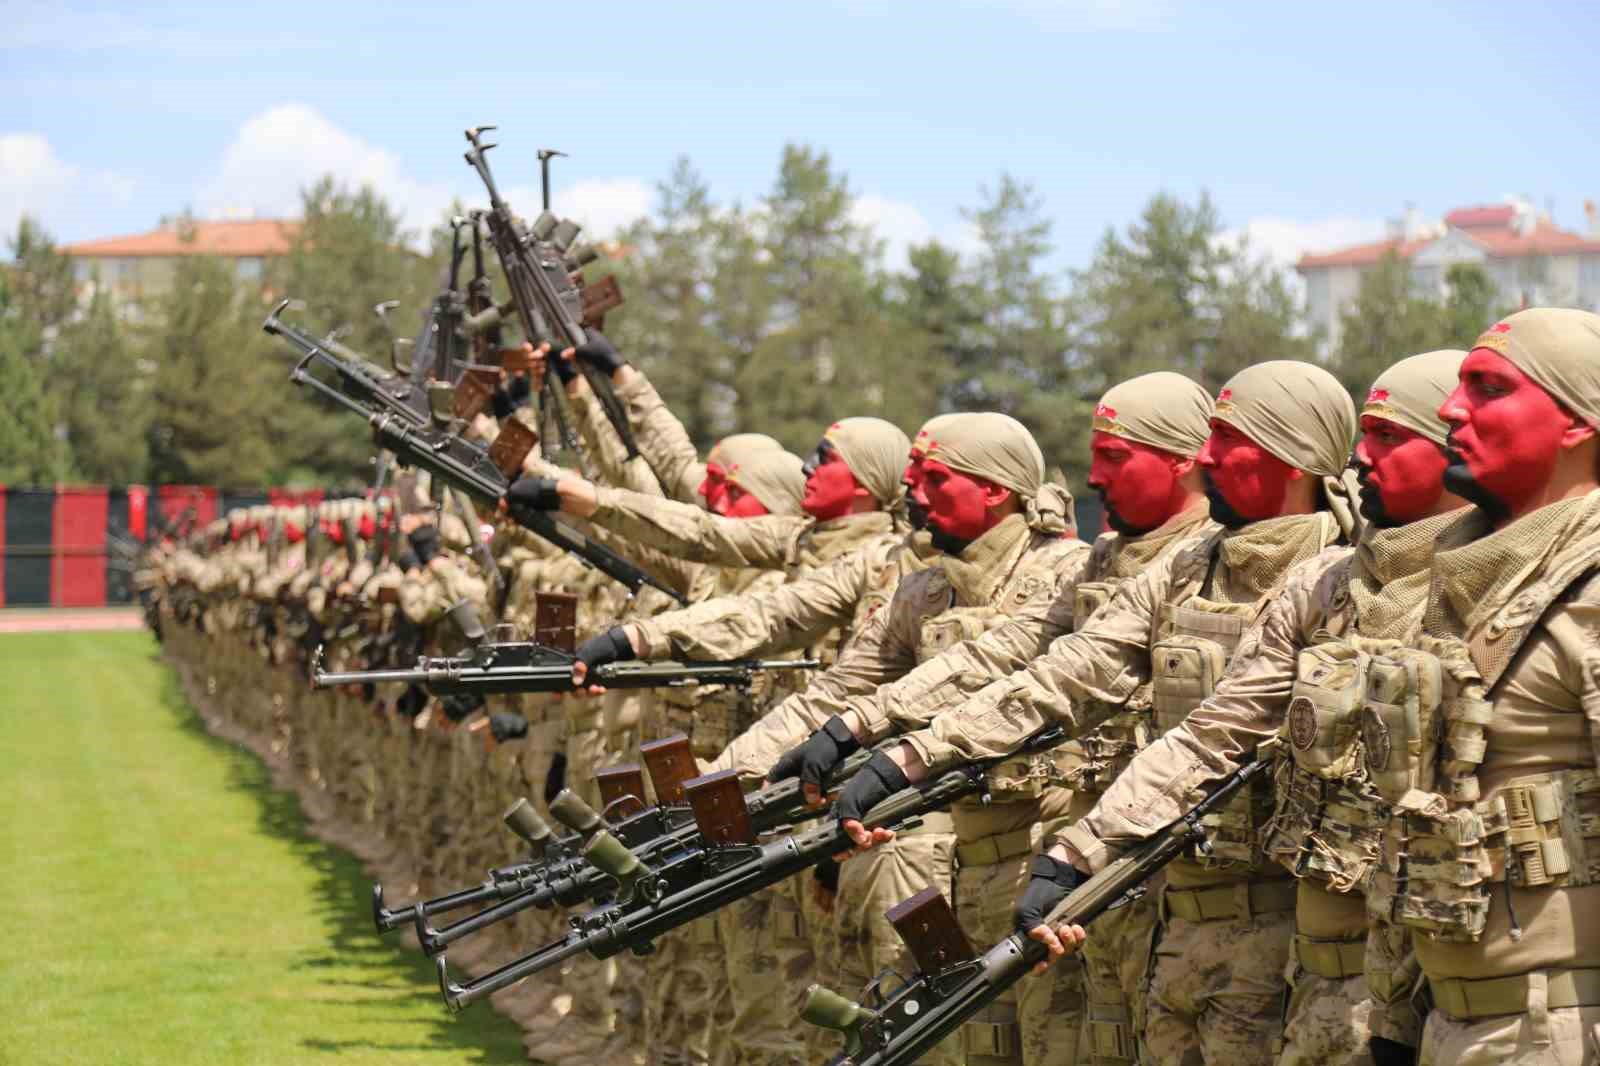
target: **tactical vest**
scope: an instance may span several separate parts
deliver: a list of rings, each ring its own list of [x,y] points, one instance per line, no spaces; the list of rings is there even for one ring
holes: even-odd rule
[[[1102,795],[1139,752],[1149,745],[1155,733],[1150,699],[1151,685],[1143,684],[1090,734],[1066,746],[1077,757],[1068,773],[1070,788],[1086,794]],[[1104,605],[1121,585],[1120,581],[1079,582],[1075,589],[1073,609],[1074,630],[1081,630],[1092,615]],[[1086,701],[1085,712],[1091,714],[1105,713],[1105,708],[1096,701]]]
[[[1369,914],[1443,942],[1476,942],[1486,926],[1492,883],[1504,882],[1521,887],[1576,887],[1600,881],[1600,773],[1587,769],[1533,774],[1511,780],[1483,798],[1477,773],[1487,747],[1485,731],[1493,718],[1494,698],[1461,639],[1422,635],[1410,646],[1370,658],[1360,732],[1367,769],[1377,790],[1394,808],[1367,898]],[[1515,627],[1513,652],[1519,650],[1563,592],[1584,574],[1581,565],[1562,579],[1542,582],[1512,604],[1522,614],[1512,624],[1502,618],[1490,623],[1491,633],[1502,638]]]
[[[1264,605],[1265,598],[1252,603],[1234,604],[1208,599],[1220,548],[1213,542],[1209,559],[1201,559],[1207,569],[1195,594],[1163,606],[1157,641],[1151,648],[1151,701],[1156,738],[1177,726],[1214,692],[1246,628]],[[1271,785],[1258,778],[1220,810],[1201,819],[1206,832],[1206,845],[1192,845],[1186,857],[1207,869],[1249,874],[1263,868],[1265,832],[1272,815]],[[1172,587],[1181,588],[1193,580],[1175,571]]]

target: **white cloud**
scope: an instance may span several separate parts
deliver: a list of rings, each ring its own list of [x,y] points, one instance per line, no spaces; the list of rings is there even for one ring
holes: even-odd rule
[[[871,229],[877,237],[885,242],[885,260],[890,267],[900,269],[907,265],[909,247],[935,239],[964,255],[974,252],[979,246],[976,227],[965,221],[943,229],[936,228],[915,205],[906,201],[870,194],[857,197],[851,205],[850,216],[852,222]]]
[[[1290,269],[1303,254],[1330,252],[1344,247],[1382,240],[1388,235],[1388,222],[1377,218],[1339,217],[1307,221],[1270,216],[1261,216],[1249,220],[1242,228],[1225,231],[1219,238],[1220,242],[1236,246],[1243,236],[1253,256]]]
[[[87,171],[60,158],[44,136],[36,133],[21,132],[0,134],[0,225],[7,234],[13,233],[22,214],[32,215],[54,233],[70,227],[85,210],[108,200],[118,204],[126,204],[132,195],[134,184],[130,178],[107,171]]]
[[[411,230],[419,231],[436,222],[451,203],[452,190],[444,185],[418,181],[405,173],[396,155],[344,130],[313,109],[298,103],[275,106],[247,120],[224,153],[216,175],[202,186],[196,199],[202,215],[223,215],[248,212],[270,217],[292,217],[299,214],[301,191],[327,173],[352,186],[370,185],[386,198]]]
[[[652,205],[653,193],[651,185],[641,179],[629,177],[582,179],[567,187],[555,189],[552,194],[553,208],[558,215],[570,218],[584,226],[583,239],[594,240],[609,238],[626,225],[648,214]],[[521,213],[531,216],[539,201],[537,191],[531,189],[526,192],[518,190],[511,202]]]

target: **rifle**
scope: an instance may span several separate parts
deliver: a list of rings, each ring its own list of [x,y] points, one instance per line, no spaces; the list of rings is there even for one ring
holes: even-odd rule
[[[597,832],[583,848],[584,857],[617,881],[617,900],[570,919],[573,928],[566,936],[464,984],[450,981],[445,959],[436,959],[442,995],[452,1012],[584,951],[602,960],[631,949],[637,954],[648,953],[657,937],[855,846],[836,816],[813,828],[761,843],[734,770],[725,770],[695,778],[684,785],[699,839],[663,857],[653,869],[642,856],[604,832]],[[986,790],[986,771],[1018,754],[1013,753],[1003,757],[976,761],[890,796],[863,816],[865,826],[904,829],[918,823],[923,816]],[[1066,738],[1058,727],[1046,728],[1031,738],[1018,751],[1029,754],[1055,747]]]
[[[646,863],[659,864],[697,845],[702,836],[685,791],[696,770],[682,734],[641,745],[641,753],[656,789],[657,805],[605,823],[606,832]],[[432,901],[417,908],[416,933],[425,953],[435,955],[456,940],[531,907],[570,906],[607,898],[615,892],[618,881],[582,857],[581,847],[569,857],[532,874],[523,894],[444,929],[431,929],[425,918],[440,911]],[[816,813],[807,808],[798,780],[790,779],[764,787],[746,797],[746,808],[754,831],[765,832]],[[589,817],[570,792],[563,791],[551,804],[551,812],[580,837],[595,835],[598,816]],[[848,758],[835,773],[835,781],[846,781],[871,755],[864,750]],[[607,815],[615,815],[616,800],[607,803]]]
[[[621,302],[620,293],[598,293],[587,302],[579,281],[582,268],[599,257],[591,245],[574,245],[581,227],[570,220],[560,220],[546,207],[530,227],[524,227],[499,194],[485,156],[495,145],[482,143],[481,135],[497,127],[481,126],[464,131],[471,148],[464,156],[482,180],[490,198],[490,210],[484,214],[492,244],[501,263],[524,334],[529,341],[549,340],[556,356],[566,348],[585,344],[584,320],[587,315],[603,315],[605,310]],[[614,393],[609,378],[579,360],[578,367],[623,443],[629,460],[639,455],[623,406]],[[541,406],[555,415],[562,441],[577,454],[577,443],[568,425],[560,388],[552,380],[553,371],[548,365],[541,387]],[[548,163],[552,153],[540,152],[548,200]]]
[[[830,1061],[830,1066],[907,1066],[1005,992],[1048,955],[1046,947],[1021,932],[1014,933],[976,957],[939,890],[930,888],[893,907],[885,914],[906,941],[919,967],[918,973],[884,1000],[876,982],[868,988],[880,1003],[871,1009],[818,985],[810,986],[802,1015],[811,1023],[843,1032],[847,1041],[844,1052]],[[1274,763],[1269,750],[1258,749],[1255,759],[1234,772],[1193,809],[1088,879],[1051,910],[1045,921],[1051,928],[1066,923],[1085,925],[1119,903],[1136,897],[1143,883],[1193,844],[1206,845],[1201,820]]]
[[[572,671],[576,656],[535,642],[508,641],[484,644],[465,655],[450,657],[421,657],[411,669],[329,672],[323,671],[320,649],[312,670],[312,684],[318,689],[349,684],[396,682],[421,685],[437,693],[494,694],[573,692]],[[746,660],[708,662],[630,661],[605,664],[592,672],[587,683],[619,689],[688,687],[698,685],[749,686],[758,672],[786,669],[816,669],[821,663],[816,659]]]
[[[409,405],[371,364],[338,345],[316,340],[278,318],[290,301],[285,300],[265,319],[264,331],[282,338],[303,354],[291,372],[291,381],[308,386],[367,420],[377,441],[404,463],[428,471],[436,478],[465,493],[469,498],[493,505],[502,499],[534,440],[524,427],[510,419],[492,449],[484,448],[453,431],[454,420],[446,413],[421,414]],[[688,599],[644,570],[547,513],[507,502],[513,521],[620,582],[636,595],[645,584],[658,589],[683,606]],[[314,363],[332,368],[340,379],[337,387],[322,381],[306,369]]]

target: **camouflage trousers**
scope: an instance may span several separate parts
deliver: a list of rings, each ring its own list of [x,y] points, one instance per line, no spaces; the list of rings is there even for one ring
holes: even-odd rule
[[[1420,966],[1411,945],[1410,932],[1406,928],[1374,921],[1369,926],[1364,957],[1366,989],[1373,1002],[1367,1019],[1371,1034],[1415,1049],[1421,1042],[1422,1019],[1412,996],[1422,981]]]
[[[1278,1066],[1374,1066],[1367,1044],[1371,1033],[1367,1022],[1373,1006],[1363,973],[1343,978],[1330,978],[1309,973],[1291,961],[1289,1002],[1284,1027],[1283,1048],[1277,1060]]]
[[[733,1011],[731,1023],[718,1037],[728,1044],[728,1055],[717,1057],[736,1066],[780,1066],[805,1060],[810,1027],[798,1014],[813,976],[815,962],[798,892],[808,890],[812,873],[808,870],[719,910],[715,914]]]
[[[1282,1031],[1286,985],[1284,977],[1293,931],[1293,908],[1244,917],[1194,921],[1170,914],[1164,892],[1149,995],[1143,1057],[1150,1066],[1267,1066],[1273,1061]]]
[[[1422,1039],[1418,1066],[1597,1066],[1600,1062],[1600,1006],[1560,1008],[1472,1020],[1455,1020],[1436,1008],[1428,1017]]]
[[[1079,1040],[1084,1011],[1083,964],[1078,958],[1068,958],[1051,967],[1043,976],[1025,978],[961,1027],[958,1035],[967,1066],[1072,1066],[1077,1060]],[[962,929],[980,952],[1010,935],[1015,929],[1013,914],[1017,900],[1029,880],[1028,867],[1034,850],[1031,845],[1027,850],[992,863],[959,866],[955,879],[956,913]]]
[[[936,886],[949,898],[952,888],[954,833],[937,831],[925,824],[924,828],[900,835],[894,840],[851,858],[842,865],[834,911],[834,932],[839,972],[837,991],[852,998],[859,998],[870,981],[885,971],[908,976],[916,969],[909,953],[884,914],[891,907],[929,886]],[[961,1062],[959,1037],[952,1036],[918,1061],[936,1066],[951,1066]]]
[[[728,998],[725,972],[715,916],[701,918],[656,940],[655,951],[643,959],[643,1044],[646,1062],[677,1066],[706,1066],[716,1059],[714,1043],[727,1044],[716,1032],[726,1023]]]
[[[1095,919],[1081,950],[1084,968],[1087,1017],[1084,1021],[1080,1060],[1100,1064],[1115,1064],[1135,1061],[1144,1028],[1152,949],[1157,921],[1157,906],[1162,878],[1159,873],[1139,898],[1108,911]]]

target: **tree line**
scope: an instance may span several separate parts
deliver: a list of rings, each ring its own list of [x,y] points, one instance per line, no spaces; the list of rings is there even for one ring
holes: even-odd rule
[[[853,217],[850,181],[824,151],[792,144],[783,150],[771,191],[750,205],[721,200],[686,159],[659,182],[652,211],[616,236],[626,253],[612,264],[628,303],[608,318],[608,336],[647,373],[702,447],[731,431],[764,430],[803,455],[827,423],[843,415],[878,414],[912,432],[929,414],[955,409],[1004,411],[1029,426],[1050,461],[1080,487],[1086,470],[1089,416],[1100,393],[1129,376],[1157,369],[1181,371],[1213,391],[1241,367],[1269,358],[1317,359],[1320,338],[1308,328],[1286,273],[1224,235],[1224,223],[1210,199],[1154,195],[1136,219],[1102,234],[1086,267],[1062,273],[1051,268],[1051,226],[1036,188],[1003,174],[963,214],[976,237],[968,251],[933,240],[909,248],[904,266],[886,263],[883,240]],[[354,420],[288,384],[286,350],[259,329],[272,293],[304,301],[297,318],[382,361],[392,334],[371,308],[386,300],[400,300],[399,323],[418,322],[442,282],[451,244],[444,220],[419,253],[395,210],[373,189],[347,187],[330,175],[302,193],[302,224],[286,257],[271,264],[260,281],[241,282],[224,262],[197,255],[181,259],[170,289],[127,314],[100,285],[85,303],[70,262],[35,221],[21,220],[0,277],[0,483],[208,483],[242,487],[286,484],[354,486],[370,480],[371,443]],[[1340,344],[1322,359],[1359,401],[1376,372],[1406,354],[1466,344],[1498,313],[1489,276],[1474,266],[1452,267],[1446,299],[1414,291],[1405,263],[1392,259],[1369,273],[1342,323]]]

